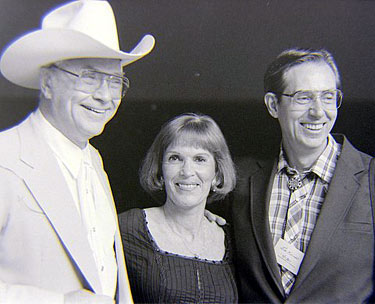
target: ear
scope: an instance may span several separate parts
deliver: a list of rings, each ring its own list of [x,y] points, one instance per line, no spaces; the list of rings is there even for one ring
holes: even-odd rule
[[[273,93],[271,92],[269,92],[265,94],[264,98],[264,102],[270,115],[274,118],[278,118],[278,100],[277,96]]]
[[[216,187],[217,183],[217,176],[215,176],[211,183],[211,188],[212,188]]]
[[[221,182],[221,178],[218,175],[217,173],[212,181],[211,185],[211,189],[215,189],[218,185],[220,185],[222,181]]]
[[[51,90],[52,84],[51,86],[52,81],[51,76],[51,72],[46,68],[41,68],[40,73],[40,90],[43,95],[46,99],[52,99],[52,88]]]

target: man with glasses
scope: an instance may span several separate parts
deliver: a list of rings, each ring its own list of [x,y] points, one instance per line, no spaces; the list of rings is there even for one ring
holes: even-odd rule
[[[331,134],[342,99],[340,76],[332,55],[324,50],[289,49],[283,52],[269,66],[264,77],[265,94],[264,101],[270,115],[278,120],[283,136],[277,157],[261,160],[245,159],[238,163],[239,173],[238,186],[232,197],[231,221],[234,233],[236,254],[234,260],[236,264],[240,302],[254,303],[360,303],[369,300],[374,288],[373,283],[374,236],[371,204],[369,195],[368,168],[371,157],[355,149],[344,136]]]
[[[8,46],[2,55],[0,65],[2,74],[10,81],[23,87],[40,90],[39,107],[17,126],[0,133],[0,303],[132,303],[115,208],[108,179],[104,171],[100,154],[89,144],[89,139],[100,134],[109,120],[114,116],[129,86],[129,80],[123,75],[123,67],[141,58],[151,51],[154,45],[154,38],[147,34],[129,54],[119,49],[116,23],[112,9],[107,1],[86,0],[70,2],[51,11],[43,18],[41,29],[24,35]]]

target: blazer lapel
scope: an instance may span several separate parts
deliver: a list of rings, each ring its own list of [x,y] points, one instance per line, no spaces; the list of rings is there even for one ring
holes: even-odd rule
[[[115,240],[115,247],[116,257],[118,268],[118,282],[117,295],[118,303],[125,304],[133,303],[130,285],[128,277],[123,248],[120,233],[118,229],[116,229]],[[117,227],[118,227],[117,217],[116,219]]]
[[[261,169],[251,176],[249,181],[250,185],[250,202],[251,206],[250,211],[250,215],[256,240],[260,249],[261,254],[270,273],[281,294],[284,295],[284,291],[282,285],[278,266],[274,250],[273,242],[269,226],[268,215],[270,195],[271,194],[272,186],[273,177],[276,171],[276,162],[271,162],[263,163],[265,164],[260,163]]]
[[[132,299],[130,286],[127,273],[125,261],[123,248],[120,234],[116,209],[107,175],[104,171],[101,158],[98,152],[91,146],[91,154],[93,162],[93,166],[98,174],[100,181],[107,196],[108,200],[111,204],[111,209],[116,223],[116,227],[114,245],[118,269],[118,273],[117,294],[118,303],[133,303]]]
[[[102,185],[108,200],[111,204],[110,208],[115,219],[116,217],[117,219],[117,214],[113,197],[108,179],[108,178],[103,168],[102,163],[101,156],[100,158],[99,152],[96,151],[94,147],[90,145],[90,150],[93,166],[99,178],[100,182]]]
[[[62,244],[89,284],[95,292],[101,293],[101,286],[98,275],[96,271],[95,263],[89,243],[78,212],[68,187],[53,153],[48,146],[33,129],[31,124],[26,121],[19,129],[21,141],[21,161],[26,165],[17,167],[19,175],[23,177],[24,181],[40,207],[45,213],[51,225],[56,232]]]
[[[363,163],[357,151],[345,139],[340,158],[336,165],[335,174],[332,180],[326,197],[321,210],[304,259],[291,295],[301,286],[316,264],[319,260],[321,253],[330,241],[332,234],[343,219],[345,214],[352,204],[353,198],[358,190],[359,184],[356,174],[365,170]]]

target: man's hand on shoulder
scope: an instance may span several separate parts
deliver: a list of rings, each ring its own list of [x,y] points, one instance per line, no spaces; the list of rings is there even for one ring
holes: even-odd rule
[[[211,222],[215,222],[220,226],[224,226],[226,224],[226,220],[223,218],[213,213],[206,209],[205,210],[204,214],[207,219]]]

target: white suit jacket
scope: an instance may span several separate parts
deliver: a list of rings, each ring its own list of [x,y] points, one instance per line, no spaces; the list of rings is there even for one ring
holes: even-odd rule
[[[0,133],[0,303],[58,303],[63,301],[63,293],[85,288],[101,295],[101,287],[91,249],[71,194],[56,160],[50,148],[28,118],[17,126]],[[131,294],[124,259],[122,244],[117,223],[115,238],[115,250],[118,267],[117,303],[132,303]],[[101,157],[94,148],[90,146],[93,163],[108,197],[108,201],[112,202],[112,210],[117,220],[115,207],[108,180],[103,168]]]

